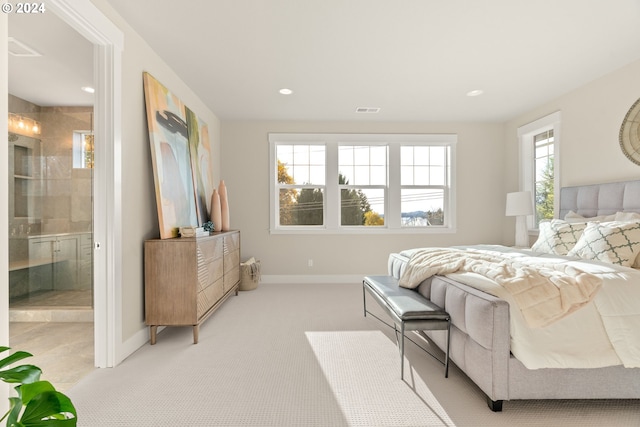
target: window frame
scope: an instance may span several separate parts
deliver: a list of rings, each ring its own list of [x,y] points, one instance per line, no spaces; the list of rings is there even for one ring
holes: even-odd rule
[[[303,133],[268,133],[269,144],[270,234],[437,234],[452,233],[456,232],[455,185],[455,174],[457,134],[333,134]],[[324,226],[283,226],[279,224],[279,186],[277,182],[277,169],[276,146],[281,144],[285,145],[296,144],[324,144],[326,148],[324,212]],[[385,226],[340,226],[340,186],[338,182],[338,149],[339,145],[387,145],[387,182],[385,190]],[[444,190],[444,210],[446,214],[445,224],[441,226],[411,227],[401,227],[400,190],[400,149],[401,145],[440,145],[448,147],[448,172]]]
[[[342,203],[341,190],[346,189],[355,190],[362,189],[383,190],[384,204],[384,210],[387,211],[389,203],[389,161],[390,159],[388,143],[379,141],[366,143],[367,142],[359,142],[340,140],[336,146],[337,155],[336,168],[332,168],[333,165],[327,165],[327,172],[331,169],[335,170],[337,186],[338,203],[337,222],[337,227],[343,230],[352,230],[356,231],[364,226],[360,225],[345,225],[341,224],[342,220]],[[341,184],[338,182],[340,167],[340,146],[364,146],[368,147],[377,146],[382,146],[386,148],[386,179],[384,184],[357,184],[353,183],[347,184]],[[386,220],[384,226],[371,226],[368,228],[377,227],[387,228]]]
[[[559,211],[560,169],[561,118],[561,112],[558,111],[553,113],[518,128],[518,132],[520,159],[520,191],[530,191],[532,195],[532,202],[535,211],[535,160],[534,137],[539,134],[553,129],[554,146],[553,144],[554,170],[554,217],[557,217]],[[534,214],[527,216],[527,228],[531,231],[538,232],[538,227],[535,212]]]
[[[75,130],[72,134],[73,151],[72,156],[73,168],[93,168],[94,164],[94,142],[90,150],[86,150],[86,137],[89,136],[95,138],[92,130]],[[91,163],[87,165],[87,154],[90,153]]]

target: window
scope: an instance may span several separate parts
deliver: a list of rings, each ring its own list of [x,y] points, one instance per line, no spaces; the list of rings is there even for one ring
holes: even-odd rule
[[[444,205],[447,186],[448,167],[448,146],[422,146],[402,145],[401,150],[401,198],[402,226],[406,227],[415,226],[444,226]]]
[[[284,144],[276,146],[278,192],[279,204],[279,226],[322,226],[324,222],[325,167],[325,147],[321,145],[293,144]]]
[[[558,210],[556,192],[559,174],[558,163],[558,150],[560,138],[560,112],[557,112],[517,129],[520,142],[521,189],[530,191],[533,196],[535,215],[529,216],[529,229],[537,229],[540,221],[553,218]]]
[[[539,134],[535,135],[533,139],[534,160],[534,181],[533,190],[535,206],[535,220],[538,225],[540,221],[554,218],[554,160],[555,146],[554,142],[553,129],[549,129]]]
[[[94,154],[94,134],[90,131],[73,131],[73,168],[93,168],[94,160],[93,158]]]
[[[270,134],[271,233],[321,233],[450,232],[455,230],[454,187],[452,182],[456,135],[289,134]]]
[[[340,226],[384,226],[384,221],[387,175],[387,147],[383,145],[338,145],[339,156],[338,167],[338,186],[340,190]]]

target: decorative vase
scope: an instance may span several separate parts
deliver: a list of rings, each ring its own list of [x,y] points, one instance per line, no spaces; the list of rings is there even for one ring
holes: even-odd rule
[[[219,194],[217,189],[214,188],[211,201],[211,221],[213,222],[214,230],[221,230],[222,225],[221,202]]]
[[[230,228],[229,210],[227,189],[224,180],[221,180],[218,189],[220,199],[221,215],[221,231],[228,231]]]

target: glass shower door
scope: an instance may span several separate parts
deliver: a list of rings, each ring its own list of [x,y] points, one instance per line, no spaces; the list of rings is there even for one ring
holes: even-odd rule
[[[10,95],[10,110],[16,119],[10,123],[9,148],[10,198],[9,202],[10,264],[9,303],[13,320],[28,320],[15,317],[20,315],[31,317],[40,309],[61,310],[70,309],[81,315],[77,308],[88,309],[81,321],[92,321],[93,294],[92,289],[92,227],[92,157],[93,153],[92,124],[92,107],[41,107]],[[17,126],[17,120],[35,122],[25,128]],[[19,314],[31,310],[37,311]]]

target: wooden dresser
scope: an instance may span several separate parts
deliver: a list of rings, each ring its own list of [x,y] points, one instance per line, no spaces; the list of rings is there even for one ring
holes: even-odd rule
[[[194,343],[198,342],[199,325],[211,315],[234,291],[237,296],[240,279],[240,231],[214,232],[209,236],[189,238],[155,239],[145,241],[144,247],[145,267],[145,320],[150,329],[151,344],[156,344],[157,326],[193,326]]]

